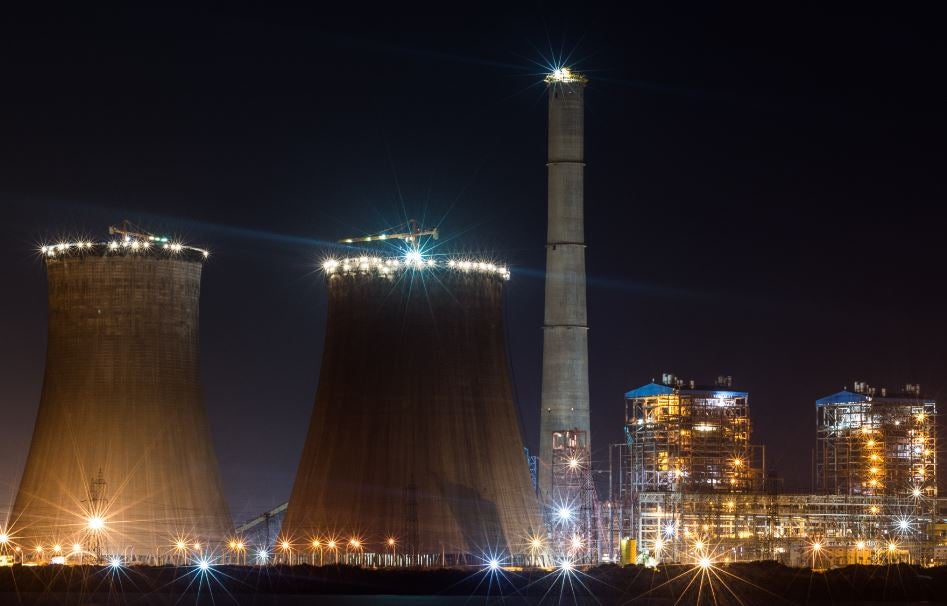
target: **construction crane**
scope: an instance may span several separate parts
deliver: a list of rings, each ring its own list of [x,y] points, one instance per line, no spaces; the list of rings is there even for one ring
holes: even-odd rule
[[[427,229],[421,228],[415,219],[408,221],[409,231],[401,233],[381,234],[357,237],[342,238],[338,243],[349,244],[368,242],[383,241],[393,239],[399,239],[411,242],[417,242],[421,236],[430,236],[436,240],[439,236],[439,232],[437,228]]]
[[[122,221],[119,227],[113,226],[108,226],[108,231],[109,235],[119,235],[125,238],[134,238],[146,241],[159,242],[167,242],[170,240],[166,237],[160,237],[146,231],[126,219]]]
[[[200,253],[206,258],[210,255],[208,250],[192,246],[185,245],[179,242],[173,242],[168,236],[158,236],[146,231],[126,219],[121,222],[120,226],[108,226],[108,234],[121,236],[124,241],[123,246],[131,241],[131,245],[135,250],[138,244],[132,240],[142,241],[145,248],[148,248],[154,242],[156,246],[160,245],[162,249],[167,249],[174,253],[180,252],[185,249],[195,251]],[[109,244],[109,248],[118,248],[118,244],[113,242]]]

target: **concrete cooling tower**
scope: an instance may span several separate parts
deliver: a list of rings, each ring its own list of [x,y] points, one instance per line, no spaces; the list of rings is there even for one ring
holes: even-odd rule
[[[48,342],[43,391],[29,455],[10,521],[21,544],[51,549],[53,545],[77,546],[98,557],[116,553],[131,561],[164,561],[174,539],[183,538],[188,544],[223,541],[232,528],[203,407],[199,376],[198,314],[202,263],[207,252],[154,237],[124,237],[105,243],[76,242],[43,248],[48,272]]]
[[[502,289],[510,274],[504,266],[461,260],[425,259],[415,252],[397,260],[368,257],[327,261],[325,267],[329,295],[327,332],[314,412],[283,528],[283,535],[301,544],[334,538],[349,543],[353,537],[364,552],[397,553],[421,563],[452,563],[490,553],[523,554],[529,538],[541,532],[539,508],[531,483],[511,389],[502,317]]]

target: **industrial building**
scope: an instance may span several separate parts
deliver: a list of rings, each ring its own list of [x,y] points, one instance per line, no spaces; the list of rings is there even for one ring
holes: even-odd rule
[[[883,388],[876,389],[861,381],[855,381],[853,391],[845,390],[817,400],[816,489],[820,492],[843,495],[924,497],[932,502],[937,496],[936,473],[936,433],[934,429],[936,406],[933,399],[922,396],[919,385],[908,384],[901,393],[893,393]]]
[[[903,562],[925,565],[934,563],[936,542],[933,532],[938,519],[931,514],[914,514],[917,503],[915,499],[832,495],[745,493],[735,495],[657,492],[636,495],[634,540],[641,561],[692,561],[698,551],[706,552],[716,561],[775,560],[787,565],[826,568],[851,564],[880,564]]]
[[[360,563],[411,565],[474,564],[494,553],[522,561],[532,537],[542,536],[540,506],[531,485],[510,379],[503,324],[502,294],[510,269],[494,262],[425,254],[409,234],[407,252],[392,258],[369,254],[328,261],[323,265],[329,298],[325,344],[313,416],[280,536],[290,545],[345,544],[348,551],[357,551]]]
[[[636,492],[666,491],[682,493],[693,492],[745,492],[760,488],[765,467],[762,447],[752,447],[750,441],[751,425],[747,392],[733,391],[731,377],[719,377],[714,387],[697,387],[693,381],[685,382],[672,374],[665,374],[660,384],[654,382],[626,393],[626,428],[630,435],[631,485]]]
[[[118,555],[124,563],[183,563],[216,549],[219,561],[238,564],[346,564],[368,566],[538,565],[572,567],[606,562],[639,563],[769,560],[821,569],[850,564],[947,563],[947,514],[937,492],[936,402],[911,384],[897,394],[856,381],[853,388],[817,400],[816,447],[813,452],[813,494],[783,494],[767,472],[765,447],[753,444],[749,396],[723,374],[708,386],[669,373],[625,394],[624,442],[609,447],[609,499],[601,501],[596,490],[590,428],[584,220],[584,76],[562,66],[548,75],[548,215],[539,454],[525,452],[509,371],[501,307],[508,266],[489,260],[432,253],[421,241],[439,234],[412,221],[408,231],[342,239],[353,249],[322,264],[329,301],[325,344],[313,414],[289,501],[233,529],[222,491],[201,400],[198,376],[198,314],[201,270],[208,252],[126,226],[110,229],[113,240],[66,242],[41,248],[49,276],[49,340],[43,394],[30,453],[11,517],[15,526],[0,528],[0,563],[87,563]],[[383,241],[387,255],[365,248]]]
[[[772,559],[789,565],[822,568],[852,564],[878,564],[904,562],[926,565],[941,561],[937,547],[947,526],[936,497],[936,471],[933,462],[936,409],[934,400],[921,397],[919,387],[910,385],[904,394],[890,395],[856,382],[856,391],[846,391],[818,400],[817,470],[819,494],[779,494],[777,483],[766,478],[764,449],[752,446],[747,392],[733,391],[730,377],[719,377],[713,388],[701,388],[667,373],[659,384],[654,382],[626,393],[626,442],[612,447],[612,497],[607,504],[607,553],[610,558],[630,562],[690,561],[705,556],[717,561]]]
[[[67,557],[83,562],[119,553],[127,561],[164,563],[175,540],[186,540],[189,545],[223,541],[232,528],[203,407],[199,373],[198,325],[201,270],[208,252],[160,237],[132,231],[112,228],[112,240],[67,242],[42,247],[48,275],[48,339],[43,389],[30,450],[6,533],[28,549],[24,559],[40,562]]]
[[[732,495],[760,492],[765,471],[765,450],[752,444],[748,392],[734,390],[731,376],[720,376],[713,387],[698,386],[693,380],[685,381],[671,373],[663,373],[661,383],[653,382],[625,393],[626,408],[625,421],[626,442],[618,446],[613,460],[618,464],[617,489],[609,503],[608,533],[611,547],[610,558],[615,559],[621,551],[625,554],[624,559],[635,558],[634,549],[621,548],[622,541],[632,541],[638,550],[648,545],[662,546],[666,538],[684,537],[689,525],[711,510],[721,494]]]

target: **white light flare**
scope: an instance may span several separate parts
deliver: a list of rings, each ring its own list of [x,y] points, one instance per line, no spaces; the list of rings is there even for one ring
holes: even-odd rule
[[[405,254],[405,262],[409,265],[421,265],[423,262],[423,258],[420,252],[416,250],[412,250]]]
[[[555,66],[551,71],[544,79],[547,84],[566,83],[580,83],[584,84],[588,81],[586,77],[580,73],[574,72],[571,68],[564,66]]]
[[[556,513],[558,519],[563,522],[571,520],[573,518],[574,514],[573,510],[569,507],[563,506],[559,507]]]
[[[104,529],[105,524],[105,520],[100,516],[90,516],[87,520],[87,527],[89,530],[96,531]]]

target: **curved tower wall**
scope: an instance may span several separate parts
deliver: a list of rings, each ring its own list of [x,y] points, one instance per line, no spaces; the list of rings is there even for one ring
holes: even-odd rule
[[[540,531],[539,506],[533,494],[510,383],[502,317],[503,276],[447,270],[408,270],[384,277],[370,273],[335,273],[328,276],[329,304],[325,346],[313,417],[283,527],[284,536],[299,542],[326,537],[362,537],[366,551],[383,551],[386,537],[395,537],[401,554],[481,554],[491,551],[522,554],[527,538]]]
[[[545,498],[556,497],[549,494],[552,477],[552,434],[557,431],[578,430],[590,434],[585,258],[584,213],[584,94],[586,79],[580,75],[563,81],[548,79],[548,215],[543,358],[541,405],[539,487]]]
[[[203,407],[199,376],[198,314],[202,261],[156,251],[147,254],[69,253],[47,259],[49,295],[48,342],[43,392],[29,455],[11,518],[17,535],[27,544],[90,543],[87,518],[101,515],[106,527],[96,534],[97,549],[104,553],[120,553],[142,557],[166,554],[173,536],[213,542],[223,540],[232,528]]]

